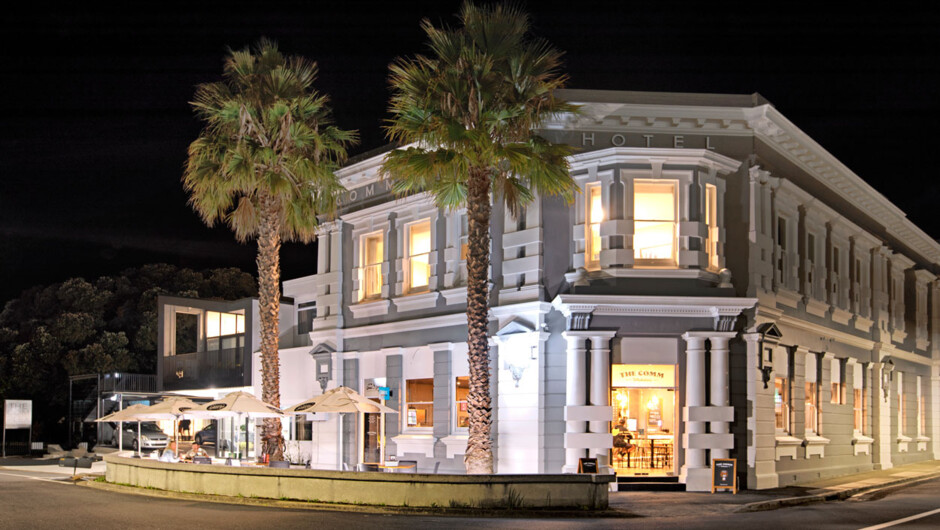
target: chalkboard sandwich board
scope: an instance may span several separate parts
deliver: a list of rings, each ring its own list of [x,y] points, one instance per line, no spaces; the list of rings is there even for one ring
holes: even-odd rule
[[[723,489],[730,489],[736,495],[738,488],[736,474],[736,459],[712,459],[712,484],[711,491],[713,494],[716,490]]]
[[[578,473],[585,473],[596,474],[598,470],[597,458],[579,458]]]

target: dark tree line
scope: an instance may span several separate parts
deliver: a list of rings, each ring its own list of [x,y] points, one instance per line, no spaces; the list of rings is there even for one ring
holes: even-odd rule
[[[68,376],[112,372],[156,373],[157,299],[160,294],[230,300],[258,295],[254,276],[234,268],[213,269],[200,272],[165,264],[155,264],[126,270],[115,276],[104,276],[90,282],[80,277],[47,286],[34,286],[7,303],[0,314],[0,399],[33,399],[34,439],[58,440],[65,435],[65,419],[68,409]]]

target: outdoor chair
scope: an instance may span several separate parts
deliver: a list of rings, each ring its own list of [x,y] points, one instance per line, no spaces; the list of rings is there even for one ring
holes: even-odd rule
[[[193,463],[196,464],[211,464],[212,462],[210,457],[206,457],[197,456],[193,457]]]
[[[357,470],[361,472],[378,472],[379,468],[378,464],[360,463],[357,466]]]
[[[268,466],[270,468],[278,468],[289,469],[291,464],[287,461],[271,461]]]
[[[398,465],[403,467],[394,471],[401,473],[417,473],[417,461],[403,460],[399,460]]]

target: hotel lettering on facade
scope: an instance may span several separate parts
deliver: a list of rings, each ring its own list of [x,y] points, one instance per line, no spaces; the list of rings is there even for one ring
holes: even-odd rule
[[[583,106],[580,117],[562,116],[543,125],[543,136],[578,148],[570,158],[571,174],[581,189],[574,203],[540,197],[515,219],[496,203],[492,223],[491,305],[493,429],[497,473],[575,473],[579,457],[596,457],[603,472],[672,477],[693,491],[709,490],[711,458],[737,458],[742,485],[757,490],[940,457],[940,295],[940,246],[883,197],[757,95],[670,94],[566,90],[559,96]],[[379,175],[382,153],[352,162],[339,173],[347,191],[339,218],[321,227],[315,274],[285,282],[282,315],[282,405],[288,406],[339,385],[352,387],[400,411],[400,415],[302,418],[289,432],[313,467],[333,468],[377,461],[389,455],[418,462],[418,471],[462,472],[467,433],[466,269],[467,214],[440,210],[426,193],[396,199]],[[164,299],[161,310],[162,343],[173,343],[172,326],[180,299]],[[261,394],[257,352],[245,383]],[[176,353],[162,346],[166,361]],[[163,381],[177,376],[161,371]]]

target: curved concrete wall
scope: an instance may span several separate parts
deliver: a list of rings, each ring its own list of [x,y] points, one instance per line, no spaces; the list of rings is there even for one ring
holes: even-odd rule
[[[174,491],[219,495],[301,500],[333,503],[436,507],[551,508],[606,509],[608,505],[608,486],[614,477],[610,475],[463,475],[407,474],[237,467],[215,465],[175,464],[107,455],[107,482]]]

